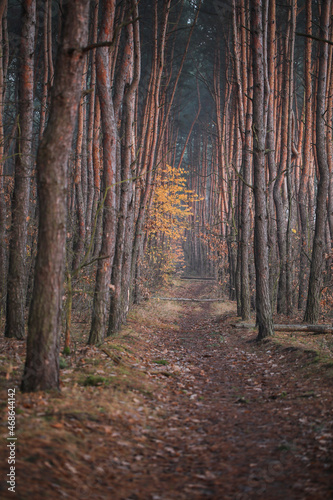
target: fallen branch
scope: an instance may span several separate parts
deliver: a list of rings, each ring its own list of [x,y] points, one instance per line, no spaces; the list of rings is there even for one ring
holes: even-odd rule
[[[182,301],[199,302],[224,302],[224,299],[212,298],[214,299],[200,299],[182,298],[174,298],[156,297],[152,297],[153,299],[158,300],[178,301]]]
[[[117,365],[121,364],[121,360],[122,360],[121,356],[116,355],[112,353],[108,350],[106,348],[102,348],[101,351],[104,353]]]
[[[329,44],[329,45],[333,45],[333,41],[326,39],[321,38],[308,34],[296,32],[295,34],[298,36],[300,36],[312,39],[316,41],[317,41]]]
[[[275,331],[286,332],[308,332],[318,334],[333,334],[333,325],[320,325],[298,324],[292,324],[286,325],[280,324],[276,324],[272,326]],[[256,324],[238,323],[240,324],[233,324],[234,327],[241,329],[256,329]]]
[[[211,281],[215,281],[215,278],[211,277],[193,277],[187,276],[183,276],[179,278],[183,280],[196,280]]]

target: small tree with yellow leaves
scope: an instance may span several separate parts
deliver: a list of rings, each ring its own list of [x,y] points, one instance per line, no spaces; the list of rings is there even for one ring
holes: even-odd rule
[[[184,261],[183,246],[185,229],[189,227],[189,217],[192,213],[191,203],[199,200],[197,195],[187,187],[186,171],[184,169],[173,167],[167,164],[159,173],[157,177],[152,204],[148,216],[146,226],[147,235],[146,260],[146,272],[145,274],[148,286],[150,287],[157,283],[165,282],[170,274],[177,271],[181,271],[185,266]]]

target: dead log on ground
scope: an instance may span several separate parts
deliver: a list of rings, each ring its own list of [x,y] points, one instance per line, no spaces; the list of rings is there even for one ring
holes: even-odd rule
[[[205,299],[201,299],[183,298],[178,298],[170,297],[172,298],[158,297],[152,297],[153,299],[158,300],[176,301],[180,301],[199,302],[224,302],[225,300],[226,299],[212,298],[214,299],[209,298]]]
[[[308,332],[316,334],[333,334],[333,325],[320,325],[298,324],[290,324],[286,325],[280,324],[275,324],[273,327],[275,331],[286,332]],[[240,329],[253,329],[257,328],[255,324],[240,323],[239,324],[235,324],[231,325]]]
[[[185,276],[181,276],[180,279],[183,280],[188,280],[205,281],[215,281],[217,280],[213,277],[197,277]]]

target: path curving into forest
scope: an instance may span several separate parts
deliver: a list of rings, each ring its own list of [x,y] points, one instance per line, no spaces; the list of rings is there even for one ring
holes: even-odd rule
[[[312,500],[333,498],[332,437],[332,372],[316,365],[313,352],[272,342],[256,343],[254,332],[237,330],[231,326],[235,319],[235,304],[228,302],[181,302],[166,309],[166,302],[152,299],[129,318],[130,331],[136,330],[141,340],[134,343],[129,355],[124,347],[117,358],[111,354],[112,342],[89,351],[85,345],[77,354],[71,369],[64,370],[62,396],[40,392],[36,395],[18,394],[18,450],[17,481],[20,500],[50,498],[133,500],[195,500],[199,499],[230,500],[265,499]],[[212,283],[191,281],[168,288],[166,297],[212,298],[216,292]],[[109,375],[113,383],[91,387],[73,381],[76,374],[88,373],[93,364],[93,374]],[[0,498],[12,498],[3,488]],[[89,362],[89,352],[94,363]]]

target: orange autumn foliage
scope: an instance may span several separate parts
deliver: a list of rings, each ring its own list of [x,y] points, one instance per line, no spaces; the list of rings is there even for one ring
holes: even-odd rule
[[[192,208],[194,202],[200,201],[198,195],[187,187],[187,182],[186,173],[184,169],[174,167],[167,164],[159,173],[156,182],[152,204],[148,216],[146,227],[148,242],[146,258],[149,269],[149,274],[153,277],[164,280],[169,273],[184,266],[184,258],[182,246],[185,231],[189,226],[189,216],[193,214]]]

